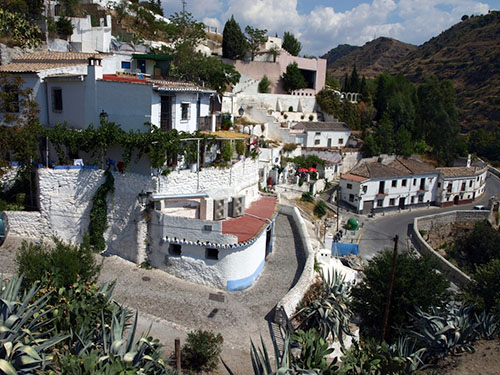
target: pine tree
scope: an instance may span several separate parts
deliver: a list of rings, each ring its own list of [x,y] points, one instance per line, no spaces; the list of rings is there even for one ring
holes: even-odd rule
[[[287,65],[286,71],[283,75],[283,84],[285,91],[289,92],[307,87],[307,84],[296,62],[292,62],[294,63]]]
[[[243,33],[240,28],[239,24],[235,20],[233,15],[226,23],[224,27],[223,34],[222,48],[223,52],[223,57],[228,58],[233,60],[240,59],[244,59],[246,52],[246,39]]]
[[[297,40],[293,34],[289,32],[284,32],[283,42],[282,47],[284,49],[292,55],[294,56],[298,56],[300,52],[302,47],[301,43]]]
[[[360,86],[360,82],[356,67],[355,63],[353,69],[350,79],[350,91],[353,92],[359,92]]]

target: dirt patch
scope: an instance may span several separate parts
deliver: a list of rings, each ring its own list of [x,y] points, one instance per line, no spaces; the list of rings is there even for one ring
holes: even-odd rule
[[[498,375],[500,372],[500,362],[499,358],[500,354],[500,341],[496,340],[487,341],[485,340],[480,340],[475,345],[476,352],[472,353],[466,353],[448,358],[447,362],[435,372],[444,375],[468,375],[472,374],[491,375]]]

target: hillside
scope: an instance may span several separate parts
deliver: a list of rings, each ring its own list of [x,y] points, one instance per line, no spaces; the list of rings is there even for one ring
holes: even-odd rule
[[[500,123],[500,12],[493,10],[490,14],[469,18],[453,26],[419,47],[402,60],[392,69],[392,73],[402,73],[415,82],[421,82],[426,75],[433,74],[439,78],[452,80],[457,92],[457,107],[460,112],[460,121],[464,131],[484,127],[491,129],[499,129]]]
[[[333,48],[321,57],[322,58],[327,60],[327,65],[329,65],[333,63],[344,56],[349,54],[354,51],[362,47],[357,46],[354,46],[347,44],[343,44],[339,45],[335,48]]]
[[[332,63],[328,65],[328,70],[331,75],[338,79],[342,79],[346,73],[351,73],[355,63],[359,75],[368,78],[373,78],[379,74],[387,72],[396,64],[404,58],[410,53],[416,50],[416,46],[398,41],[394,39],[381,37],[367,43],[362,47],[358,47],[349,53],[339,58]],[[334,49],[325,55],[326,56],[336,49]]]

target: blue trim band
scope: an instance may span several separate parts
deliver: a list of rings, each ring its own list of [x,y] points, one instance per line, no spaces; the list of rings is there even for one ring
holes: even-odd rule
[[[245,278],[237,280],[233,280],[227,281],[226,290],[229,291],[238,291],[243,290],[253,285],[255,279],[259,276],[263,269],[265,264],[265,260],[264,259],[253,274]]]

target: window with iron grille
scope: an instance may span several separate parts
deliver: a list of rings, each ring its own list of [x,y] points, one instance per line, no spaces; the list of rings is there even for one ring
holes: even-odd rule
[[[189,120],[189,112],[190,104],[188,103],[181,103],[181,120],[185,121]]]

